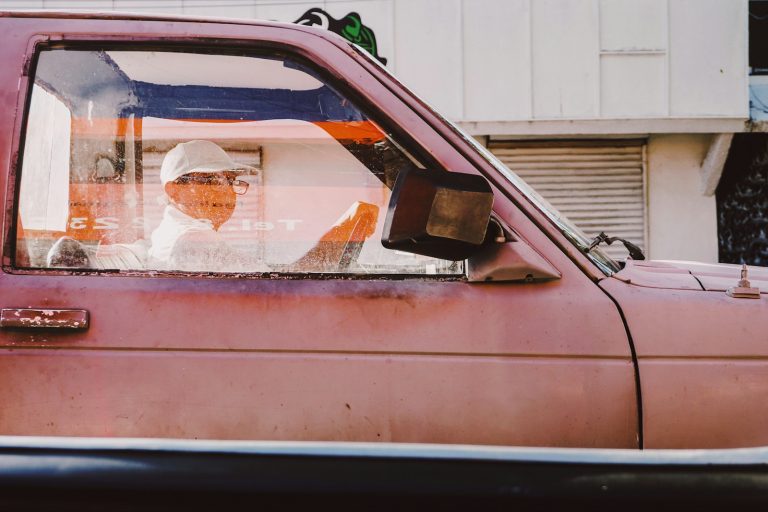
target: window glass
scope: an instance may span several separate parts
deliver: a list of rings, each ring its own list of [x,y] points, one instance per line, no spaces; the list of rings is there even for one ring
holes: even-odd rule
[[[44,51],[39,55],[27,124],[18,209],[16,265],[25,268],[252,273],[275,272],[445,274],[462,273],[462,264],[384,249],[380,240],[392,186],[400,169],[422,165],[377,124],[305,66],[289,58],[152,51],[94,51],[57,49]]]

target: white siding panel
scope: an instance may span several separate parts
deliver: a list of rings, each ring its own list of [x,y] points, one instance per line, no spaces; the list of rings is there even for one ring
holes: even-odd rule
[[[574,118],[595,117],[598,113],[597,102],[599,54],[597,3],[592,0],[534,0],[532,4],[533,58],[533,88],[534,118]]]
[[[395,42],[396,64],[394,71],[400,79],[444,115],[451,119],[461,119],[463,114],[463,55],[461,29],[461,0],[410,0],[395,2]]]
[[[246,5],[241,2],[221,2],[218,4],[209,0],[183,0],[183,11],[185,15],[204,16],[209,16],[235,18],[243,18],[247,19],[256,17],[255,3],[251,1],[250,5]],[[159,3],[164,3],[164,0],[159,0]]]
[[[500,160],[528,183],[541,195],[592,238],[603,231],[609,235],[628,239],[643,249],[646,244],[646,205],[644,159],[644,145],[639,141],[594,141],[581,143],[544,141],[539,142],[491,141],[488,147]],[[619,242],[603,247],[609,255],[620,260],[626,258],[627,252]]]
[[[43,0],[6,0],[2,2],[1,6],[3,10],[13,10],[36,9],[42,9],[44,6]]]
[[[671,103],[672,115],[682,116],[687,115],[695,116],[714,115],[747,116],[748,102],[746,95],[747,70],[745,36],[747,13],[745,0],[669,0],[671,33],[670,55],[671,79]]]
[[[167,14],[182,14],[183,10],[181,2],[158,2],[157,4],[140,0],[114,0],[113,9],[117,11],[134,12],[142,12],[152,14],[158,14],[162,13]]]
[[[325,2],[299,1],[284,1],[279,2],[268,0],[256,0],[255,12],[256,18],[275,21],[292,22],[296,20],[308,10],[312,8],[325,8]],[[330,13],[336,15],[335,10],[331,9]]]
[[[667,31],[667,0],[600,0],[600,38],[602,50],[659,50],[666,49],[668,36]]]
[[[530,0],[463,0],[465,63],[464,67],[465,105],[464,120],[479,121],[496,121],[528,119],[532,116],[531,91]]]
[[[0,8],[5,9],[8,4],[17,4],[21,3],[26,4],[26,8],[43,8],[52,10],[63,9],[80,9],[103,10],[113,10],[113,0],[44,0],[33,2],[8,2],[6,1],[0,2]]]
[[[667,72],[666,55],[632,55],[610,54],[601,56],[601,112],[604,117],[649,117],[654,115],[661,116],[666,115],[667,105]]]

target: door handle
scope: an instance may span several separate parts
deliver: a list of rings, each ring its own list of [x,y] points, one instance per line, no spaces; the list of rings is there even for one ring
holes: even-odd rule
[[[37,329],[41,328],[50,329],[68,329],[83,330],[88,328],[89,324],[89,316],[88,311],[79,309],[52,309],[30,308],[2,308],[0,311],[0,327],[5,328],[24,328]]]

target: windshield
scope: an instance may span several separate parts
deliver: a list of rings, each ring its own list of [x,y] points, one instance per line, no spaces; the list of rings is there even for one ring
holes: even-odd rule
[[[620,270],[619,264],[608,256],[598,247],[589,250],[591,241],[586,234],[553,206],[527,183],[495,157],[490,151],[453,123],[449,123],[459,133],[490,163],[501,173],[537,207],[549,218],[568,239],[572,243],[588,256],[607,276]]]
[[[521,178],[501,162],[486,148],[470,135],[457,125],[447,119],[434,109],[427,101],[419,96],[419,100],[476,149],[481,155],[530,200],[532,204],[545,214],[566,237],[573,244],[586,254],[589,259],[604,273],[609,276],[622,268],[619,264],[598,247],[589,250],[591,239],[579,228],[553,206]],[[395,80],[399,81],[389,70],[363,49],[355,44],[351,44],[356,52],[377,66]]]

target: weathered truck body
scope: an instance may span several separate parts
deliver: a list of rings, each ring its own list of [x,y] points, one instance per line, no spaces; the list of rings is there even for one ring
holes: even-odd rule
[[[739,282],[741,267],[680,262],[610,261],[513,174],[405,88],[373,60],[336,35],[281,23],[65,13],[7,13],[0,15],[3,44],[0,48],[0,189],[5,195],[0,293],[0,435],[161,437],[227,439],[380,441],[545,446],[659,448],[756,446],[768,444],[768,313],[764,294],[742,299],[725,293]],[[158,175],[162,157],[177,141],[213,139],[232,156],[250,161],[249,192],[238,199],[236,212],[218,233],[237,248],[257,257],[268,269],[172,267],[155,257],[163,191]],[[768,291],[768,270],[749,268],[750,286]],[[475,215],[492,196],[492,212]],[[427,224],[409,226],[416,216]]]

